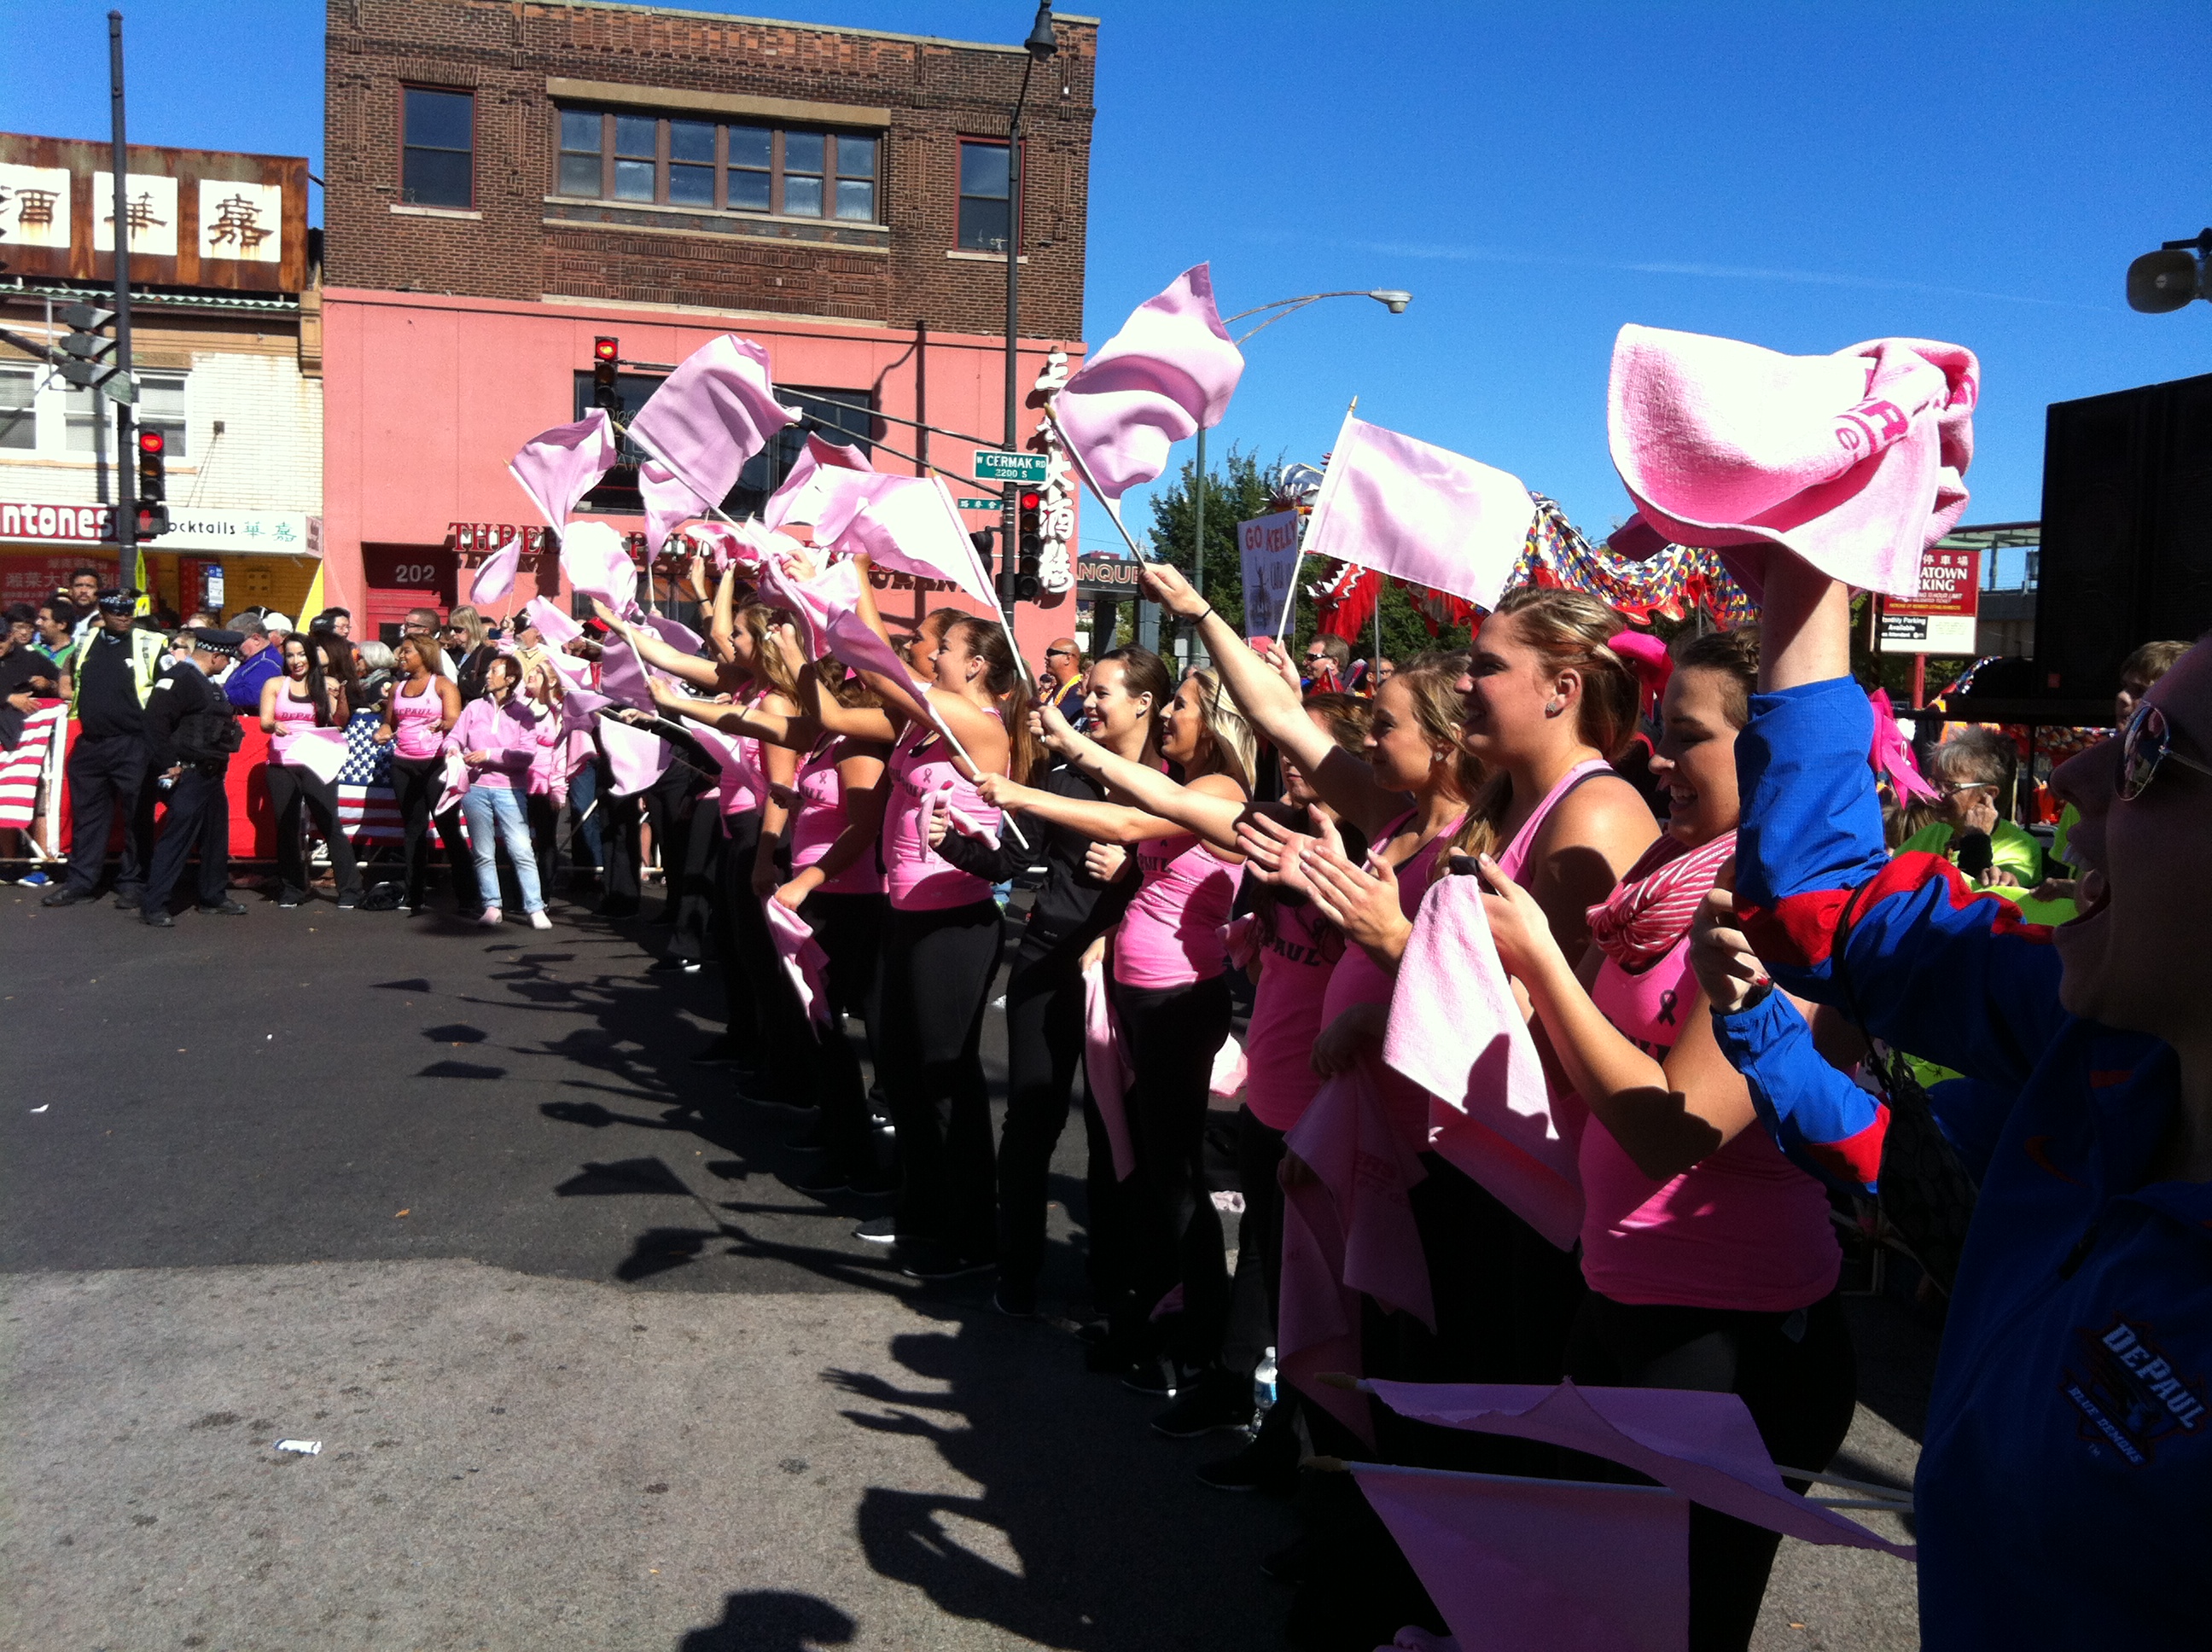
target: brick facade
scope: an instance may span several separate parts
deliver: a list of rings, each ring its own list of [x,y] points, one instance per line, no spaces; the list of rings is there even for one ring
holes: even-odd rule
[[[1003,136],[1027,59],[1020,49],[640,6],[566,0],[328,0],[326,270],[331,286],[530,301],[549,298],[803,316],[903,329],[1003,335],[1005,268],[1000,256],[957,251],[958,138]],[[878,228],[714,214],[714,223],[607,203],[614,225],[577,222],[574,203],[553,201],[558,115],[549,81],[583,81],[625,86],[640,113],[636,88],[880,111]],[[1094,20],[1056,17],[1057,55],[1033,74],[1026,112],[1022,333],[1072,343],[1081,337],[1088,167],[1097,29]],[[405,85],[469,90],[475,97],[473,209],[452,213],[400,206],[401,107]]]

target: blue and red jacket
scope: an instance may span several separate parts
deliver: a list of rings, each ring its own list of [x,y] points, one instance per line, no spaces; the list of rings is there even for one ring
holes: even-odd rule
[[[2009,901],[1977,893],[1939,856],[1887,856],[1869,765],[1871,711],[1856,684],[1839,679],[1757,697],[1737,749],[1744,817],[1737,841],[1736,891],[1747,935],[1780,986],[1810,1000],[1838,1005],[1836,920],[1851,890],[1859,890],[1841,966],[1856,1010],[1874,1036],[1960,1071],[1970,1082],[1940,1085],[1930,1100],[1982,1180],[1936,1373],[1917,1485],[1922,1634],[1929,1649],[2183,1647],[2212,1641],[2212,1187],[2145,1179],[2179,1097],[2177,1058],[2162,1042],[2070,1017],[2058,1002],[2059,963],[2046,928],[2025,923]],[[1776,994],[1715,1026],[1787,1151],[1837,1180],[1872,1185],[1886,1110],[1821,1062],[1796,1010]]]

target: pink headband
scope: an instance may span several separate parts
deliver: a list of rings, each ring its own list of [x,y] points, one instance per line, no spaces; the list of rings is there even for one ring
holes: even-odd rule
[[[1910,745],[1894,716],[1891,702],[1885,689],[1876,689],[1869,695],[1875,726],[1868,761],[1877,774],[1888,779],[1899,805],[1906,806],[1917,800],[1937,802],[1941,796],[1921,775]]]

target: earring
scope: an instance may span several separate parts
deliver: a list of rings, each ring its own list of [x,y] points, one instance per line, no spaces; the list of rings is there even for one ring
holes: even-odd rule
[[[1565,702],[1563,697],[1555,697],[1547,703],[1546,709],[1547,715],[1556,716],[1565,709]]]

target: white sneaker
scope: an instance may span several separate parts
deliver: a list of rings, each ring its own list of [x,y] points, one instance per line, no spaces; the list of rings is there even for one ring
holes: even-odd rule
[[[529,914],[530,925],[533,929],[541,931],[549,930],[552,927],[552,923],[546,913],[543,909]]]
[[[495,927],[499,926],[502,921],[502,914],[500,908],[495,907],[486,908],[477,920],[480,926]]]

